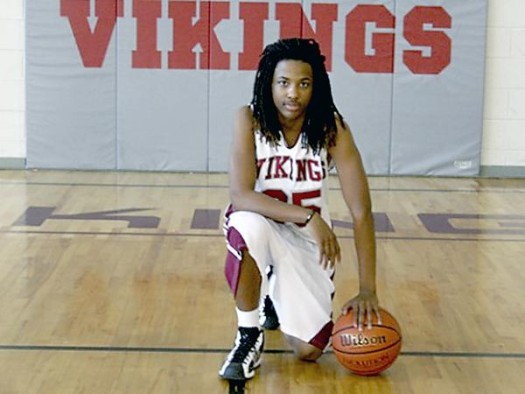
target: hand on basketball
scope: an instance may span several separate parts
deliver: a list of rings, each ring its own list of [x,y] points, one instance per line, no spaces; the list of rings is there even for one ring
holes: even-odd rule
[[[318,246],[320,251],[319,263],[323,266],[323,269],[333,268],[336,263],[340,262],[341,256],[340,247],[336,236],[332,229],[325,222],[320,215],[316,213],[308,223],[306,228],[310,233]]]
[[[368,328],[372,328],[373,317],[375,313],[379,325],[381,322],[381,316],[379,312],[379,305],[377,296],[375,292],[362,290],[359,294],[346,303],[342,308],[342,313],[346,315],[351,308],[353,311],[353,325],[362,330],[365,320],[365,313],[366,315],[366,323]]]

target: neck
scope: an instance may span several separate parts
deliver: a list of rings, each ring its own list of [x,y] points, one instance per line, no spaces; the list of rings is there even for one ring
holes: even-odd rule
[[[297,128],[291,129],[283,127],[283,135],[285,140],[288,147],[290,147],[294,146],[297,142],[299,138],[301,133],[301,129]]]
[[[293,134],[297,134],[301,132],[305,117],[303,116],[300,117],[295,119],[279,119],[282,129],[283,133],[287,134],[289,133]]]

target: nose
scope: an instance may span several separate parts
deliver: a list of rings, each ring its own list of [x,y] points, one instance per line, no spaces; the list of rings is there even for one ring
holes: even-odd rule
[[[293,84],[290,84],[287,91],[287,94],[289,98],[294,98],[294,99],[298,97],[298,91],[297,87]]]

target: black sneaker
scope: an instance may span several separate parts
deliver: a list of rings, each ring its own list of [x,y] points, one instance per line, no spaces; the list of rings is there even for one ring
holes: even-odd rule
[[[280,324],[279,320],[272,301],[270,297],[266,295],[261,303],[259,312],[260,318],[260,323],[263,328],[270,330],[274,330],[278,328]]]
[[[230,380],[244,380],[253,378],[255,374],[255,369],[260,366],[261,355],[264,347],[264,331],[256,327],[239,327],[237,333],[233,349],[232,349],[220,370],[219,374],[222,378]]]

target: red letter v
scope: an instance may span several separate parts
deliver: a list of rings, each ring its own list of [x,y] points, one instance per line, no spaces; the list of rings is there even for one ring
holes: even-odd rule
[[[116,18],[123,15],[123,0],[61,0],[61,16],[68,17],[73,32],[83,63],[85,67],[101,67],[103,63],[116,22]],[[97,20],[93,33],[88,20],[90,7],[90,1],[96,1],[95,10]]]

